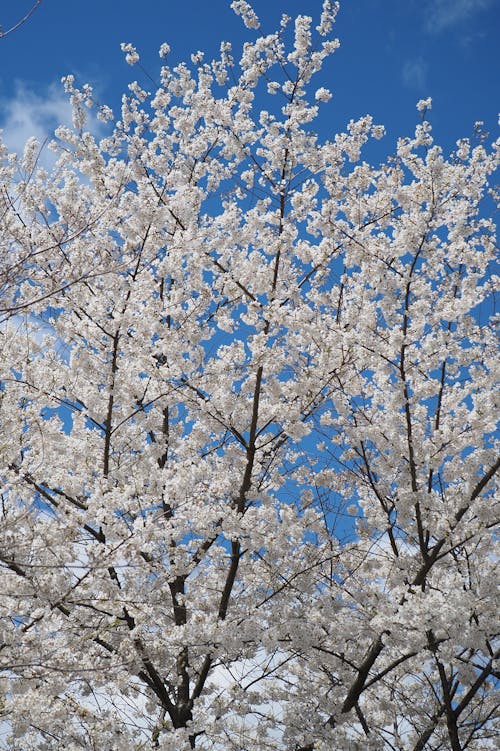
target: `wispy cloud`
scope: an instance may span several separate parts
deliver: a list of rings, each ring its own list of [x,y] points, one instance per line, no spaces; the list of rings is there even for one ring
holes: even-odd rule
[[[408,60],[404,63],[401,74],[403,82],[407,87],[421,91],[425,90],[427,83],[427,74],[428,64],[420,57]]]
[[[8,99],[0,99],[0,128],[3,133],[3,139],[10,151],[21,153],[28,138],[35,137],[42,142],[51,137],[59,124],[71,125],[72,119],[72,111],[71,106],[60,84],[50,86],[43,92],[35,92],[29,89],[25,84],[19,83],[16,88],[14,96]]]
[[[2,139],[10,152],[22,154],[28,139],[35,137],[42,147],[37,163],[49,170],[56,162],[56,154],[43,146],[52,139],[58,126],[62,125],[73,129],[73,109],[68,96],[61,83],[53,83],[41,91],[35,91],[23,82],[17,82],[13,96],[8,98],[2,97],[0,91],[0,130]],[[104,136],[105,126],[97,119],[95,110],[88,110],[85,128],[97,138]]]
[[[425,8],[426,14],[425,27],[430,32],[437,33],[468,20],[475,14],[486,9],[492,5],[493,0],[429,0]]]

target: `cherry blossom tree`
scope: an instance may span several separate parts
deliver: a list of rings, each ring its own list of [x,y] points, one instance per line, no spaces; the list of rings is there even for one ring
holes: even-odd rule
[[[498,718],[498,624],[494,600],[498,505],[494,492],[498,468],[495,313],[495,180],[500,147],[480,131],[446,157],[431,136],[430,100],[421,101],[415,136],[399,140],[396,153],[377,167],[362,161],[362,148],[384,131],[366,115],[329,140],[321,142],[310,126],[331,93],[313,78],[339,44],[331,35],[338,4],[326,1],[317,27],[308,16],[284,17],[277,32],[258,37],[254,9],[241,0],[231,4],[253,34],[237,65],[228,42],[213,62],[196,53],[189,64],[169,65],[169,47],[163,44],[159,87],[150,93],[135,81],[124,98],[121,114],[100,143],[85,127],[86,107],[97,106],[101,120],[112,121],[111,110],[94,104],[92,89],[64,80],[74,108],[74,129],[60,127],[51,146],[58,158],[51,174],[37,165],[38,145],[31,140],[20,158],[3,153],[1,234],[4,253],[0,306],[8,319],[0,329],[1,512],[0,545],[0,739],[8,750],[50,749],[274,751],[494,749]],[[130,65],[140,60],[132,44],[122,45]]]

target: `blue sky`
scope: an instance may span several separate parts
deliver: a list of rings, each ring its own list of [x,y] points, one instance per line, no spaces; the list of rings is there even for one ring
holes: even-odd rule
[[[419,98],[433,97],[432,121],[437,139],[447,148],[452,148],[456,139],[471,134],[475,120],[484,120],[487,129],[495,130],[499,108],[500,56],[497,51],[500,28],[500,0],[343,0],[335,31],[342,44],[324,71],[320,84],[332,89],[335,98],[323,108],[323,116],[317,127],[325,137],[343,128],[349,118],[370,114],[387,128],[388,136],[379,147],[391,154],[396,136],[410,134],[418,117],[414,105]],[[128,67],[119,46],[123,40],[138,47],[144,67],[155,77],[159,66],[158,47],[166,40],[172,47],[171,62],[187,58],[191,52],[200,49],[215,57],[221,39],[230,39],[236,46],[256,32],[247,30],[229,8],[230,0],[192,0],[188,3],[157,0],[44,0],[24,26],[0,40],[0,123],[10,147],[17,150],[29,135],[47,136],[56,123],[69,117],[59,80],[63,74],[74,73],[79,83],[90,82],[96,87],[100,100],[116,109],[128,82],[137,77],[147,88],[148,84],[137,69]],[[319,15],[322,0],[258,0],[253,4],[261,19],[263,32],[273,31],[281,13]],[[0,4],[0,23],[5,31],[32,7],[34,0],[10,0]]]

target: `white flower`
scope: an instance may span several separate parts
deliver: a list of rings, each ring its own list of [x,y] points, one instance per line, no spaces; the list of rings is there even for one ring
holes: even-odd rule
[[[200,65],[203,61],[204,57],[204,52],[200,51],[191,54],[191,59],[192,63],[196,65]]]
[[[270,81],[267,86],[268,93],[275,95],[280,89],[282,85],[278,82],[274,81]]]
[[[230,7],[235,13],[241,17],[246,27],[256,29],[260,28],[260,22],[255,12],[249,3],[244,0],[233,0]]]
[[[385,134],[385,127],[382,125],[374,125],[371,132],[373,137],[377,140],[380,140]]]
[[[40,145],[36,137],[32,136],[27,141],[24,148],[23,157],[23,166],[26,171],[29,172],[33,170],[36,164],[40,151]]]
[[[323,5],[323,9],[319,26],[316,27],[321,36],[326,36],[331,30],[339,9],[339,3],[328,0],[324,0]]]
[[[129,43],[121,43],[121,50],[126,53],[125,59],[128,64],[132,65],[136,64],[139,60],[139,55],[137,51],[133,45]]]
[[[113,119],[113,113],[110,107],[102,104],[99,108],[97,115],[97,119],[102,122],[107,122]]]
[[[418,111],[423,112],[432,108],[432,99],[433,98],[429,97],[426,99],[420,99],[416,106]]]
[[[321,87],[316,91],[315,95],[315,99],[316,101],[327,102],[332,98],[332,94],[331,93],[327,88],[323,87]]]

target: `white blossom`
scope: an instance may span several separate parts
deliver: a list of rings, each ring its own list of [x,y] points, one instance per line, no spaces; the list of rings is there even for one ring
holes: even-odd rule
[[[432,98],[430,97],[428,98],[419,100],[416,106],[418,111],[420,112],[424,112],[431,109],[432,105]]]
[[[139,55],[135,47],[130,43],[121,43],[121,50],[126,53],[125,58],[126,62],[130,65],[133,65],[139,62]]]
[[[366,114],[323,141],[314,130],[320,103],[330,99],[322,67],[339,43],[330,37],[338,5],[325,0],[319,24],[308,16],[282,17],[278,30],[245,43],[239,62],[225,42],[217,59],[206,63],[201,52],[171,68],[162,60],[156,92],[131,82],[116,117],[70,74],[63,83],[74,112],[74,127],[59,126],[50,145],[55,160],[50,172],[39,164],[40,144],[31,137],[20,155],[10,154],[0,138],[0,685],[1,747],[10,751],[61,749],[276,751],[492,749],[497,721],[498,615],[495,593],[498,555],[498,348],[495,311],[497,240],[492,209],[500,152],[482,124],[449,155],[437,144],[425,116],[375,167],[368,162],[370,141],[385,131]],[[94,108],[110,125],[100,142],[85,123]],[[259,23],[249,3],[232,3],[250,29]],[[134,46],[123,44],[128,63],[139,61]],[[417,105],[423,115],[432,105],[428,98]]]
[[[234,12],[241,17],[246,27],[250,29],[257,29],[261,26],[259,20],[255,12],[250,3],[245,0],[233,0],[231,3],[231,7]]]
[[[159,49],[159,55],[162,59],[163,58],[167,57],[171,50],[170,45],[167,43],[162,43]]]
[[[332,95],[330,91],[324,87],[320,87],[315,93],[315,99],[316,101],[327,102],[331,99]]]

